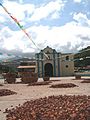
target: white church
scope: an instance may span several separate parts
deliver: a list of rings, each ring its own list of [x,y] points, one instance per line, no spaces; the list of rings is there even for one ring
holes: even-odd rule
[[[68,76],[73,76],[74,74],[74,63],[73,59],[74,55],[70,53],[64,54],[61,53],[56,51],[56,50],[51,48],[47,46],[47,47],[40,51],[40,53],[36,53],[35,55],[36,61],[36,72],[38,73],[38,77],[42,77],[47,76],[53,77]],[[47,59],[46,55],[47,55],[49,59]]]

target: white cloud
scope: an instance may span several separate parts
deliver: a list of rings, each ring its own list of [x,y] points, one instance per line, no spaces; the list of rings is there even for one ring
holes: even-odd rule
[[[47,17],[51,14],[56,11],[58,11],[62,10],[62,9],[64,5],[64,3],[58,0],[55,1],[54,3],[53,1],[46,4],[47,5],[42,5],[41,7],[37,8],[35,8],[34,12],[30,19],[31,21],[35,21],[43,19]]]
[[[72,0],[77,3],[83,2],[82,1],[82,0]]]
[[[90,35],[90,21],[85,14],[81,13],[75,13],[73,16],[74,21],[68,23],[63,26],[59,26],[55,27],[55,26],[52,27],[40,25],[29,26],[31,27],[27,29],[28,33],[32,36],[34,42],[42,49],[48,45],[49,46],[53,48],[56,44],[57,45],[55,49],[57,49],[63,46],[67,46],[71,47],[66,49],[71,49],[76,47],[74,46],[78,46],[78,48],[85,47],[89,45],[90,45],[90,39],[89,41]],[[26,22],[23,20],[27,19],[28,22],[28,20],[35,21],[43,19],[49,16],[52,18],[50,19],[58,19],[56,18],[60,17],[60,12],[63,8],[64,7],[64,3],[59,0],[56,0],[43,5],[37,8],[34,5],[30,4],[24,4],[26,5],[21,4],[21,5],[15,2],[12,2],[8,1],[4,2],[5,7],[9,10],[8,11],[12,13],[20,22],[24,24]],[[0,42],[1,48],[9,50],[13,50],[16,49],[20,50],[24,52],[32,52],[37,51],[37,47],[34,46],[34,45],[26,36],[22,31],[13,31],[8,28],[9,27],[5,27],[0,30]],[[0,6],[0,18],[1,22],[5,22],[7,20],[7,16],[8,16],[2,8]],[[80,2],[80,0],[77,1]],[[75,1],[77,0],[73,0]],[[30,16],[31,14],[31,18]]]
[[[10,1],[6,0],[8,1],[4,1],[3,5],[5,6],[9,13],[10,13],[18,20],[20,21],[18,22],[33,21],[37,21],[45,18],[49,16],[50,14],[51,19],[58,19],[56,18],[60,17],[60,12],[63,8],[65,3],[59,0],[53,1],[46,4],[41,4],[41,6],[37,7],[33,4],[21,4],[14,1]],[[2,15],[2,19],[5,19],[6,21],[11,20],[7,13],[4,11],[2,7],[0,7],[0,15]],[[20,1],[22,2],[24,1],[20,0],[19,1],[20,3]]]
[[[27,16],[28,18],[30,14],[31,15],[33,12],[35,8],[36,7],[32,4],[25,4],[25,5],[17,3],[18,2],[10,1],[4,1],[3,5],[5,6],[9,13],[10,13],[16,18],[20,21],[25,19],[25,12],[27,12]],[[4,11],[2,7],[0,7],[0,14],[3,15],[4,18],[8,17],[9,19],[9,17],[5,11]],[[6,20],[7,22],[7,19]]]
[[[4,17],[2,16],[0,16],[0,22],[5,22],[6,21]]]
[[[24,0],[19,0],[19,4],[20,2],[22,5],[23,1]]]
[[[51,19],[58,19],[60,17],[60,13],[59,12],[55,12],[51,15]]]
[[[73,19],[77,21],[78,25],[85,26],[90,26],[90,21],[87,17],[86,14],[80,13],[75,13],[73,17]]]
[[[81,13],[75,13],[73,18],[78,21],[78,20],[87,19],[86,15],[80,12]]]
[[[47,41],[46,45],[47,43],[47,45],[52,47],[56,44],[58,44],[59,48],[60,46],[64,46],[67,45],[68,42],[71,43],[71,48],[76,47],[74,46],[82,43],[82,42],[84,43],[83,47],[87,47],[85,46],[90,45],[90,41],[87,40],[83,41],[83,39],[80,39],[82,38],[77,36],[80,35],[85,36],[83,35],[90,37],[90,28],[81,26],[76,26],[78,25],[74,22],[70,22],[72,23],[69,23],[61,27],[54,27],[50,28],[47,26],[34,26],[28,29],[31,31],[35,32],[37,34],[36,39],[34,39],[35,42],[39,44],[42,43],[46,42],[45,41],[46,39]],[[42,47],[41,49],[43,49]]]
[[[2,43],[2,44],[1,48],[9,50],[12,50],[17,49],[22,51],[23,52],[30,50],[31,51],[29,52],[33,52],[34,49],[31,48],[31,50],[30,47],[32,43],[30,40],[28,40],[24,33],[21,31],[13,31],[11,30],[7,27],[3,28],[0,32],[0,40],[1,38],[0,43]]]
[[[55,45],[59,45],[54,49],[60,49],[60,47],[69,45],[69,47],[71,47],[66,49],[71,49],[75,47],[76,46],[78,46],[78,49],[82,47],[86,47],[86,46],[90,45],[90,40],[87,38],[90,38],[90,28],[88,27],[80,26],[75,22],[71,22],[61,27],[60,26],[56,27],[55,26],[50,28],[49,26],[41,26],[43,25],[38,26],[34,26],[30,27],[27,31],[29,33],[30,31],[30,37],[31,35],[33,40],[40,49],[42,49],[48,45],[49,46],[53,48]],[[27,38],[25,34],[21,31],[16,31],[18,32],[12,31],[7,27],[5,28],[3,28],[0,33],[0,39],[3,39],[2,46],[2,48],[4,48],[8,50],[12,50],[17,49],[22,51],[23,52],[33,52],[38,50],[36,46],[32,43],[32,41]],[[7,36],[8,33],[8,38]]]

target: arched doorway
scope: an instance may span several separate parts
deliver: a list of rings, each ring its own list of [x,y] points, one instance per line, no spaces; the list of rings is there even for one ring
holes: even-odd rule
[[[44,76],[47,76],[52,77],[53,75],[53,67],[51,63],[46,63],[44,69],[45,73]]]

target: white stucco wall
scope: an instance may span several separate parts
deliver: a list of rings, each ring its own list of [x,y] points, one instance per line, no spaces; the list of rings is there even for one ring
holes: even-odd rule
[[[39,64],[39,68],[37,62],[36,64],[37,66],[37,71],[38,73],[38,68],[40,70],[39,71],[41,74],[40,76],[42,77],[42,70],[42,68],[45,73],[44,69],[45,67],[45,64],[49,63],[52,64],[53,68],[53,76],[59,76],[59,68],[60,70],[60,76],[69,76],[74,75],[74,61],[72,61],[73,59],[73,54],[69,54],[61,55],[61,53],[57,53],[56,50],[49,47],[47,47],[44,49],[39,53],[38,52],[39,62],[38,60]],[[69,56],[69,60],[66,60],[66,56]],[[47,56],[51,59],[46,59],[48,58],[45,56]],[[43,68],[42,66],[43,63]],[[69,67],[66,67],[67,66]],[[44,76],[44,73],[43,74]]]

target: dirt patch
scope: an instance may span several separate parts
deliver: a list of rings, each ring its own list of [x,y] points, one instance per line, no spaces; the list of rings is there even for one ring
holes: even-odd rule
[[[16,94],[16,92],[6,89],[0,89],[0,96],[4,96]]]
[[[75,87],[79,87],[77,85],[70,83],[66,83],[64,84],[59,84],[51,85],[50,88],[68,88]]]
[[[71,80],[78,80],[76,81],[80,80],[84,80],[84,78],[78,79],[74,79],[74,78]]]
[[[65,96],[59,95],[61,96],[51,96],[43,98],[37,99],[38,100],[33,100],[25,102],[22,106],[17,106],[17,107],[10,110],[8,109],[7,108],[6,113],[8,113],[6,117],[7,119],[5,120],[20,120],[18,119],[23,120],[90,120],[90,96],[84,96],[86,95],[81,96],[77,95],[79,96],[71,96],[63,95]]]
[[[53,82],[60,81],[62,80],[51,80]]]

